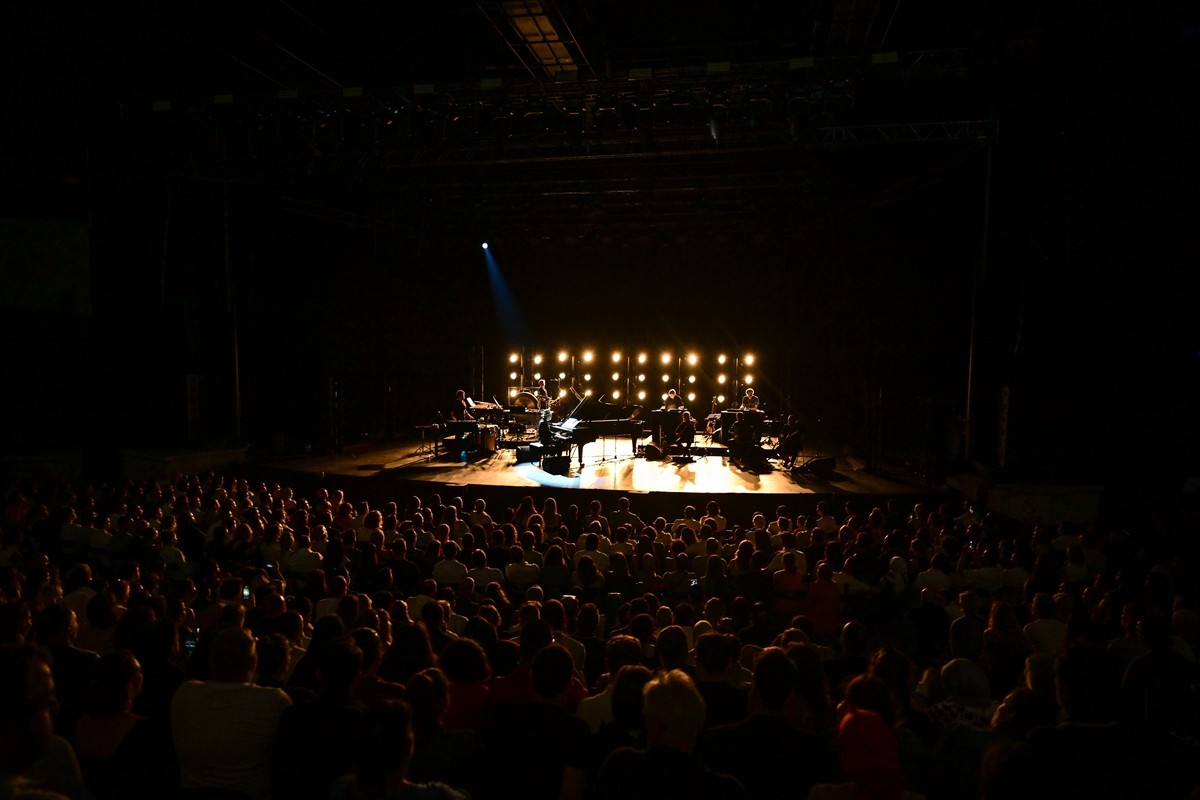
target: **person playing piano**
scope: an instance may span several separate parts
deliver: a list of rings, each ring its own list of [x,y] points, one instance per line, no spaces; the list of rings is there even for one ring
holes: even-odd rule
[[[570,447],[570,439],[563,434],[555,432],[551,426],[552,410],[548,408],[541,411],[541,416],[538,426],[538,440],[543,449],[547,453],[561,454],[562,450]]]
[[[684,408],[683,398],[679,396],[674,388],[668,391],[662,406],[663,410],[678,410]]]
[[[759,410],[760,398],[755,394],[754,389],[748,387],[741,401],[741,410]]]

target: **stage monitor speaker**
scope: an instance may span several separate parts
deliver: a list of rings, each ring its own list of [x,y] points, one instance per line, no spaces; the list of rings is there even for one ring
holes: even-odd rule
[[[551,474],[558,475],[565,475],[569,472],[570,464],[570,460],[569,456],[563,456],[546,456],[542,461],[544,471]]]
[[[524,445],[516,448],[516,464],[537,462],[541,456],[539,445]]]

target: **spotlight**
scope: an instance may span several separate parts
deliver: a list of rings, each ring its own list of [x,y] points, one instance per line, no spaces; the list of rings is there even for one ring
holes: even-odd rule
[[[620,380],[620,376],[619,372],[613,372],[612,375],[612,379],[615,383],[616,382]]]
[[[558,358],[559,362],[565,362],[568,358],[568,353],[565,351],[559,351]]]
[[[533,361],[535,365],[539,365],[542,363],[543,359],[542,355],[538,354],[539,355],[535,355]]]
[[[753,365],[754,361],[754,357],[752,354],[748,354],[743,358],[743,363],[747,365]]]
[[[639,373],[636,379],[640,382],[644,382],[646,378],[645,374],[643,373]]]
[[[644,353],[640,353],[637,358],[639,364],[645,364],[647,360],[647,355]]]
[[[643,389],[642,391],[639,391],[637,396],[639,400],[645,400],[646,398],[646,393]]]
[[[687,396],[687,400],[690,402],[694,402],[696,398],[696,394],[693,392],[689,392]]]
[[[688,380],[689,383],[694,384],[696,380],[696,379],[695,375],[689,375]]]
[[[519,354],[515,353],[511,353],[509,359],[510,363],[517,363],[519,360]]]
[[[689,354],[687,358],[689,365],[696,365],[698,358],[696,354]]]
[[[518,390],[515,388],[510,388],[509,392],[509,396],[510,398],[514,398],[518,395]]]
[[[726,383],[727,378],[725,374],[720,374],[717,378],[717,383],[722,384]]]
[[[661,357],[661,363],[665,365],[669,364],[671,361],[671,355],[668,353],[663,353]]]
[[[670,378],[671,377],[667,374],[663,374],[662,376],[662,380],[664,383],[669,382]]]
[[[560,380],[565,380],[566,378],[566,373],[561,371],[558,375],[558,376]]]
[[[717,398],[717,402],[721,404],[725,403],[726,399],[724,395],[718,395]]]
[[[517,380],[519,374],[515,372],[511,372],[510,375],[510,380]]]
[[[489,246],[487,242],[483,242],[481,246],[483,250],[488,250]]]
[[[717,360],[719,364],[725,364],[727,359],[725,355],[724,354],[720,354]]]
[[[616,389],[611,390],[610,395],[613,399],[620,399],[620,390]]]
[[[541,380],[542,377],[540,372],[535,372],[533,375],[533,379],[536,381]]]
[[[621,358],[621,352],[613,352],[612,357],[612,362],[615,364],[620,362]]]
[[[747,374],[744,379],[744,383],[748,385],[752,384],[754,379],[753,375]]]
[[[591,363],[593,359],[593,352],[589,350],[583,353],[583,361],[586,363]]]
[[[590,373],[585,373],[583,376],[583,380],[586,381],[591,381],[592,377]]]

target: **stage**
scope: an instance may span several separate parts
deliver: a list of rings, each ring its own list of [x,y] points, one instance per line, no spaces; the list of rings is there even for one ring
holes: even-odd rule
[[[561,503],[581,503],[600,496],[608,508],[619,494],[643,496],[634,503],[640,512],[675,514],[686,504],[700,506],[714,498],[726,509],[771,512],[781,503],[803,511],[824,499],[867,509],[889,497],[905,497],[903,505],[940,495],[940,489],[900,477],[868,472],[859,461],[825,448],[802,452],[791,469],[775,454],[769,440],[747,459],[735,458],[726,446],[699,437],[688,461],[676,455],[657,457],[648,434],[634,445],[629,436],[603,437],[584,446],[582,468],[576,450],[572,448],[568,469],[557,475],[538,461],[520,463],[517,450],[533,440],[529,434],[511,437],[502,434],[495,443],[466,452],[446,452],[441,439],[434,441],[425,430],[425,438],[354,445],[337,454],[299,457],[273,462],[266,466],[279,481],[294,485],[314,484],[345,489],[350,496],[362,495],[375,502],[411,495],[483,496],[496,503],[516,502],[522,495],[553,496]]]

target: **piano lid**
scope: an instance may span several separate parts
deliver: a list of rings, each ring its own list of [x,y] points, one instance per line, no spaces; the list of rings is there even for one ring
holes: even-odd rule
[[[608,403],[589,397],[585,395],[565,419],[579,419],[584,421],[605,420],[634,419],[638,418],[643,410],[641,405],[621,405]]]

